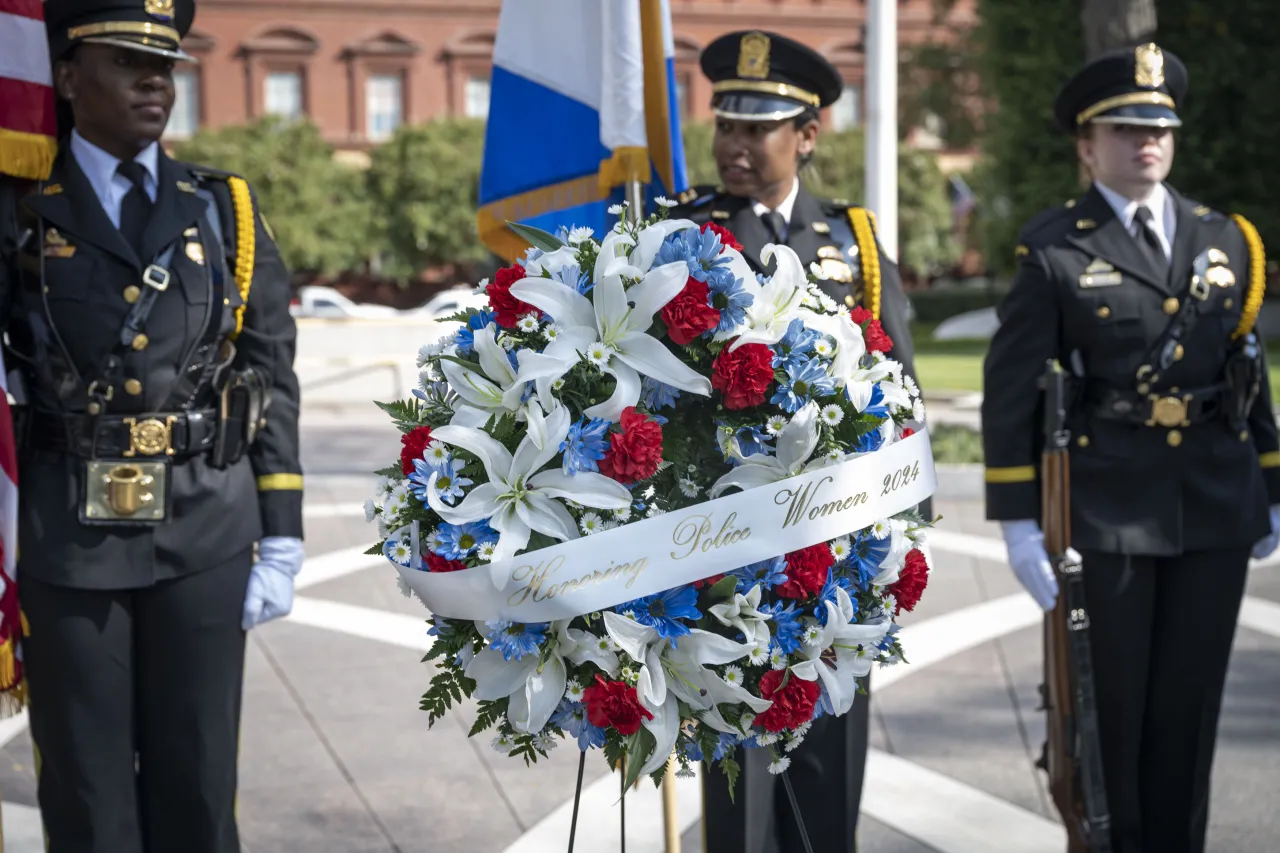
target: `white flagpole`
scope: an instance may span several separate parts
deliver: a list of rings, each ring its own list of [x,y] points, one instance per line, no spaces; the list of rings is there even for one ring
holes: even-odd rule
[[[879,239],[887,255],[896,261],[898,255],[898,121],[897,117],[898,67],[897,0],[868,0],[866,87],[867,114],[866,137],[866,206],[876,214]]]

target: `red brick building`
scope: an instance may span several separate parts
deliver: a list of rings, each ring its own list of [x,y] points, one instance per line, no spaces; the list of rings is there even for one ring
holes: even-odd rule
[[[177,79],[179,99],[168,134],[179,139],[202,127],[241,123],[268,113],[310,117],[331,143],[343,150],[358,151],[387,137],[399,125],[444,116],[484,116],[487,111],[491,57],[500,6],[499,0],[200,0],[196,22],[184,46],[201,59],[200,65],[181,67]],[[842,101],[827,111],[826,121],[835,128],[858,124],[862,117],[864,70],[862,39],[867,0],[671,0],[677,58],[677,75],[686,119],[709,118],[710,85],[701,75],[696,61],[703,46],[723,32],[752,27],[769,28],[806,42],[830,58],[845,76],[846,88]],[[898,0],[900,44],[918,43],[972,23],[974,0],[960,0],[942,27],[935,20],[935,0]]]

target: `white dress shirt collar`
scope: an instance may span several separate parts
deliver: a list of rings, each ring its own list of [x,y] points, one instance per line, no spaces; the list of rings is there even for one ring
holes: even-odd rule
[[[73,129],[70,144],[71,152],[113,224],[119,227],[119,216],[122,200],[132,186],[129,180],[116,172],[121,160],[86,140]],[[145,168],[144,188],[153,201],[157,196],[159,144],[153,142],[134,159]]]
[[[1176,211],[1172,196],[1163,184],[1157,184],[1146,201],[1140,202],[1128,198],[1099,182],[1095,182],[1098,191],[1113,209],[1120,220],[1130,234],[1136,234],[1135,219],[1138,208],[1145,206],[1152,211],[1152,226],[1168,258],[1172,258],[1172,245],[1176,229]]]
[[[789,225],[793,209],[797,198],[800,185],[798,177],[794,179],[792,188],[789,194],[777,207],[776,211],[781,214],[785,222]],[[753,211],[759,216],[772,210],[760,201],[753,201]]]

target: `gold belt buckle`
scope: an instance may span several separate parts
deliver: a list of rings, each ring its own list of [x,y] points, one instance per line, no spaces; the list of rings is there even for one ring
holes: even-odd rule
[[[1167,428],[1190,426],[1187,416],[1190,397],[1159,396],[1154,394],[1149,397],[1151,404],[1150,418],[1146,422],[1147,427],[1157,425]]]
[[[130,429],[130,448],[123,453],[123,457],[132,458],[138,455],[147,456],[161,455],[172,456],[175,452],[172,446],[172,426],[178,419],[174,416],[168,416],[163,422],[157,418],[150,418],[139,421],[135,418],[125,418],[123,421]]]

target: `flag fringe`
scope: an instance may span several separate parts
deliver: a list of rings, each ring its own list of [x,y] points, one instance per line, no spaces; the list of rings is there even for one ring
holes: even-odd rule
[[[0,128],[0,172],[29,180],[43,180],[49,176],[58,150],[57,141],[52,137],[40,134],[26,133]]]

